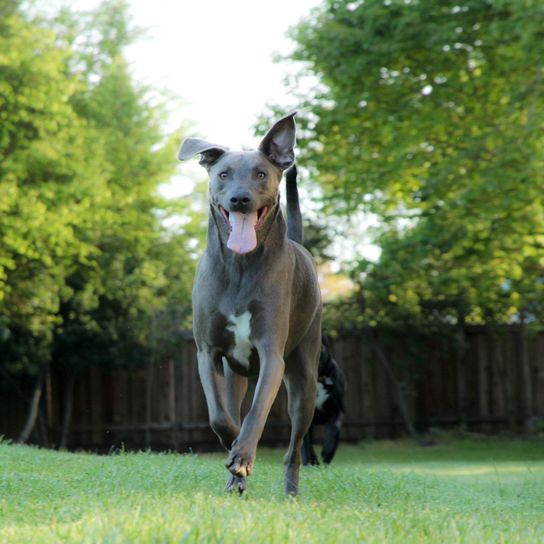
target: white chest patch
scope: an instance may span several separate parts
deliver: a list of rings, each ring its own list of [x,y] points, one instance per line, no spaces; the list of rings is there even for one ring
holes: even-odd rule
[[[328,393],[326,389],[322,383],[318,381],[317,385],[316,404],[316,408],[321,411],[323,411],[323,406],[326,401],[328,398]]]
[[[240,363],[247,368],[249,368],[249,358],[251,353],[252,345],[250,338],[251,328],[250,330],[251,313],[248,311],[238,316],[232,314],[228,319],[230,324],[227,326],[227,330],[231,331],[234,335],[234,339],[235,345],[231,352],[232,356]]]

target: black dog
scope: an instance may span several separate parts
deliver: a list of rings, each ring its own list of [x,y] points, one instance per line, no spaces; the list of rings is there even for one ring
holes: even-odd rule
[[[343,399],[345,391],[345,379],[344,374],[330,353],[330,346],[326,334],[322,332],[322,344],[319,365],[318,384],[315,410],[312,424],[303,441],[302,458],[304,465],[319,465],[319,461],[313,447],[313,425],[325,425],[325,437],[322,452],[323,463],[328,464],[332,461],[338,446],[340,431],[344,415],[344,406]]]

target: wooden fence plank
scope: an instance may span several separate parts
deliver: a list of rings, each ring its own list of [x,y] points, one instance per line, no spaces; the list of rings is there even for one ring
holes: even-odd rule
[[[504,362],[504,382],[505,404],[505,417],[507,422],[507,426],[511,429],[515,429],[517,416],[516,403],[516,366],[517,362],[516,353],[516,346],[514,340],[514,333],[510,331],[502,335]]]
[[[99,366],[93,366],[89,368],[89,395],[90,404],[89,413],[90,425],[98,429],[104,429],[102,414],[103,412],[104,400],[102,394],[102,368]],[[91,432],[90,440],[92,444],[99,445],[103,442],[103,433],[98,430]]]
[[[374,386],[372,378],[372,367],[371,348],[368,341],[362,343],[361,350],[361,363],[359,366],[361,371],[360,394],[362,398],[362,406],[361,419],[367,423],[364,433],[364,438],[369,439],[374,439],[376,431],[375,426],[376,419],[375,410],[375,395]],[[346,388],[356,387],[356,384],[349,383],[350,373],[347,372],[348,366],[341,367],[346,375]],[[353,365],[353,361],[350,363]]]
[[[534,373],[533,396],[535,402],[534,407],[534,413],[538,416],[544,416],[544,334],[537,337],[535,344],[535,350],[534,365],[535,371]]]
[[[490,414],[489,405],[489,376],[488,353],[488,337],[483,335],[478,335],[477,340],[478,344],[478,356],[477,360],[478,368],[478,385],[479,417],[484,421],[487,419]],[[487,428],[484,422],[483,427],[484,431]]]
[[[504,351],[505,343],[502,337],[496,333],[491,334],[492,343],[491,347],[492,351],[492,356],[490,359],[490,372],[491,376],[490,395],[490,410],[492,415],[496,417],[505,417],[505,401],[507,384],[505,378],[505,349]]]
[[[529,356],[529,340],[526,325],[522,324],[519,331],[520,353],[521,401],[521,414],[524,425],[533,415],[532,410],[533,404],[532,385],[531,381],[532,375]]]

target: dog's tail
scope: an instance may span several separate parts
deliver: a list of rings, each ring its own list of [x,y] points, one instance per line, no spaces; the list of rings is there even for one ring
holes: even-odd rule
[[[286,171],[286,185],[287,207],[287,220],[288,238],[298,243],[302,244],[304,235],[302,217],[300,208],[297,181],[297,169],[295,164]]]

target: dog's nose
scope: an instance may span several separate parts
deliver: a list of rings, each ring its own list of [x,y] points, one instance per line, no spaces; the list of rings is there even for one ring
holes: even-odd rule
[[[233,195],[230,199],[231,207],[232,211],[245,212],[250,207],[251,201],[250,195],[247,193],[238,193]]]

